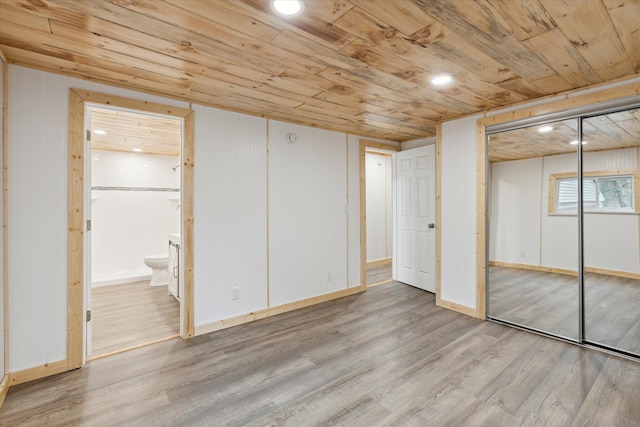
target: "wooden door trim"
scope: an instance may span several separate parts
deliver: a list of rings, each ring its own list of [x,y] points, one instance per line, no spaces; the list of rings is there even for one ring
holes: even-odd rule
[[[364,291],[367,287],[366,280],[366,266],[367,262],[366,245],[366,165],[365,156],[367,148],[381,149],[396,152],[400,151],[400,147],[394,145],[361,139],[359,143],[360,183],[360,289]]]
[[[67,351],[66,370],[82,367],[84,342],[83,334],[84,310],[84,268],[83,264],[84,244],[84,122],[85,104],[88,102],[172,116],[183,120],[182,155],[182,177],[181,200],[183,223],[182,247],[184,255],[183,290],[181,314],[181,338],[192,338],[195,332],[193,302],[193,233],[194,219],[193,215],[194,199],[194,115],[193,110],[72,88],[70,92],[69,121],[68,186],[68,229],[67,270],[68,274],[67,295]]]

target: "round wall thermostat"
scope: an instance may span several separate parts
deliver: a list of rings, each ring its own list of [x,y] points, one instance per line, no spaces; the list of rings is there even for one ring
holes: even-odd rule
[[[293,144],[296,143],[297,139],[297,138],[296,134],[292,133],[288,133],[286,136],[286,139],[289,144]]]

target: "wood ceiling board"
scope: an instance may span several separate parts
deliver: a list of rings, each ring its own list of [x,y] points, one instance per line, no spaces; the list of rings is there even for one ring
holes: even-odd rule
[[[503,24],[507,25],[518,40],[523,41],[548,32],[553,30],[558,27],[554,20],[538,0],[526,1],[500,1],[482,0],[480,2],[484,8],[493,8],[504,17]]]
[[[390,134],[389,126],[398,123],[396,141],[422,130],[432,136],[432,123],[586,86],[604,79],[601,71],[616,63],[629,63],[627,69],[612,67],[612,75],[634,76],[638,45],[634,39],[640,19],[637,0],[590,0],[590,11],[577,13],[570,2],[551,2],[555,12],[538,0],[503,1],[485,0],[407,0],[403,1],[343,0],[309,2],[302,17],[285,19],[271,13],[267,0],[200,1],[196,0],[84,0],[0,0],[0,48],[9,62],[117,86],[264,117],[276,112],[286,121],[345,131],[344,119],[352,124],[351,133],[372,137]],[[571,44],[566,23],[555,16],[558,12],[577,22],[574,31],[607,18],[610,22],[604,31],[598,30],[596,51],[611,50],[605,55],[588,57],[589,49]],[[458,86],[438,90],[429,84],[430,74],[445,70],[455,76]],[[304,115],[316,113],[310,121]],[[327,107],[327,114],[316,114]]]
[[[91,119],[92,139],[91,143],[92,149],[116,151],[133,152],[133,148],[141,148],[144,153],[171,156],[180,156],[181,136],[181,120],[169,119],[164,117],[121,110],[91,106]],[[106,131],[105,135],[98,134],[96,130]]]
[[[309,1],[305,3],[305,12],[294,18],[281,18],[272,11],[268,1],[252,0],[242,0],[240,1],[226,3],[224,7],[230,7],[237,6],[246,13],[254,14],[265,21],[275,23],[280,26],[282,30],[286,29],[300,34],[326,46],[338,49],[352,41],[354,37],[332,25],[333,21],[339,17],[354,5],[344,2],[322,1]]]
[[[506,28],[502,17],[493,10],[477,3],[464,0],[415,0],[425,11],[434,16],[445,25],[459,34],[463,35],[474,45],[525,78],[535,80],[555,74],[543,58],[528,49]]]
[[[452,31],[440,22],[435,22],[425,27],[406,37],[413,42],[429,48],[433,52],[439,56],[458,65],[471,73],[488,82],[500,85],[500,82],[513,79],[517,77],[515,73],[486,54],[467,41],[461,36]]]
[[[640,33],[640,0],[604,0],[608,13],[627,54],[636,72],[640,72],[640,43],[638,40]]]
[[[613,25],[606,8],[601,0],[591,1],[557,0],[542,0],[545,9],[549,12],[565,35],[600,77],[605,81],[612,80],[619,77],[635,73],[634,69]]]
[[[568,82],[572,82],[582,86],[586,86],[602,82],[601,77],[597,74],[580,54],[575,47],[564,35],[560,29],[556,29],[540,34],[528,39],[523,42],[528,48],[539,53],[541,56],[545,58],[560,78]]]

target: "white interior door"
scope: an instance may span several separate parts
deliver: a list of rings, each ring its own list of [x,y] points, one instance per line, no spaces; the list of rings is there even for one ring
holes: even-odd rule
[[[395,162],[395,263],[395,280],[435,293],[435,228],[436,224],[435,211],[435,145],[430,145],[400,152],[394,154]]]
[[[91,250],[92,246],[90,221],[91,221],[92,194],[91,185],[91,163],[92,165],[90,134],[91,112],[89,108],[85,109],[85,131],[84,162],[84,181],[85,185],[84,194],[84,218],[85,222],[84,245],[84,252],[83,256],[84,270],[85,313],[91,312],[92,308],[92,285],[91,262]],[[85,358],[91,354],[92,350],[91,344],[92,342],[92,323],[89,316],[85,316]]]

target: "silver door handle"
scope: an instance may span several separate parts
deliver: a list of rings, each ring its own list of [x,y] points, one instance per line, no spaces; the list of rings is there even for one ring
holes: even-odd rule
[[[435,224],[434,223],[430,223],[429,225],[428,223],[428,228],[432,229],[435,228]]]

